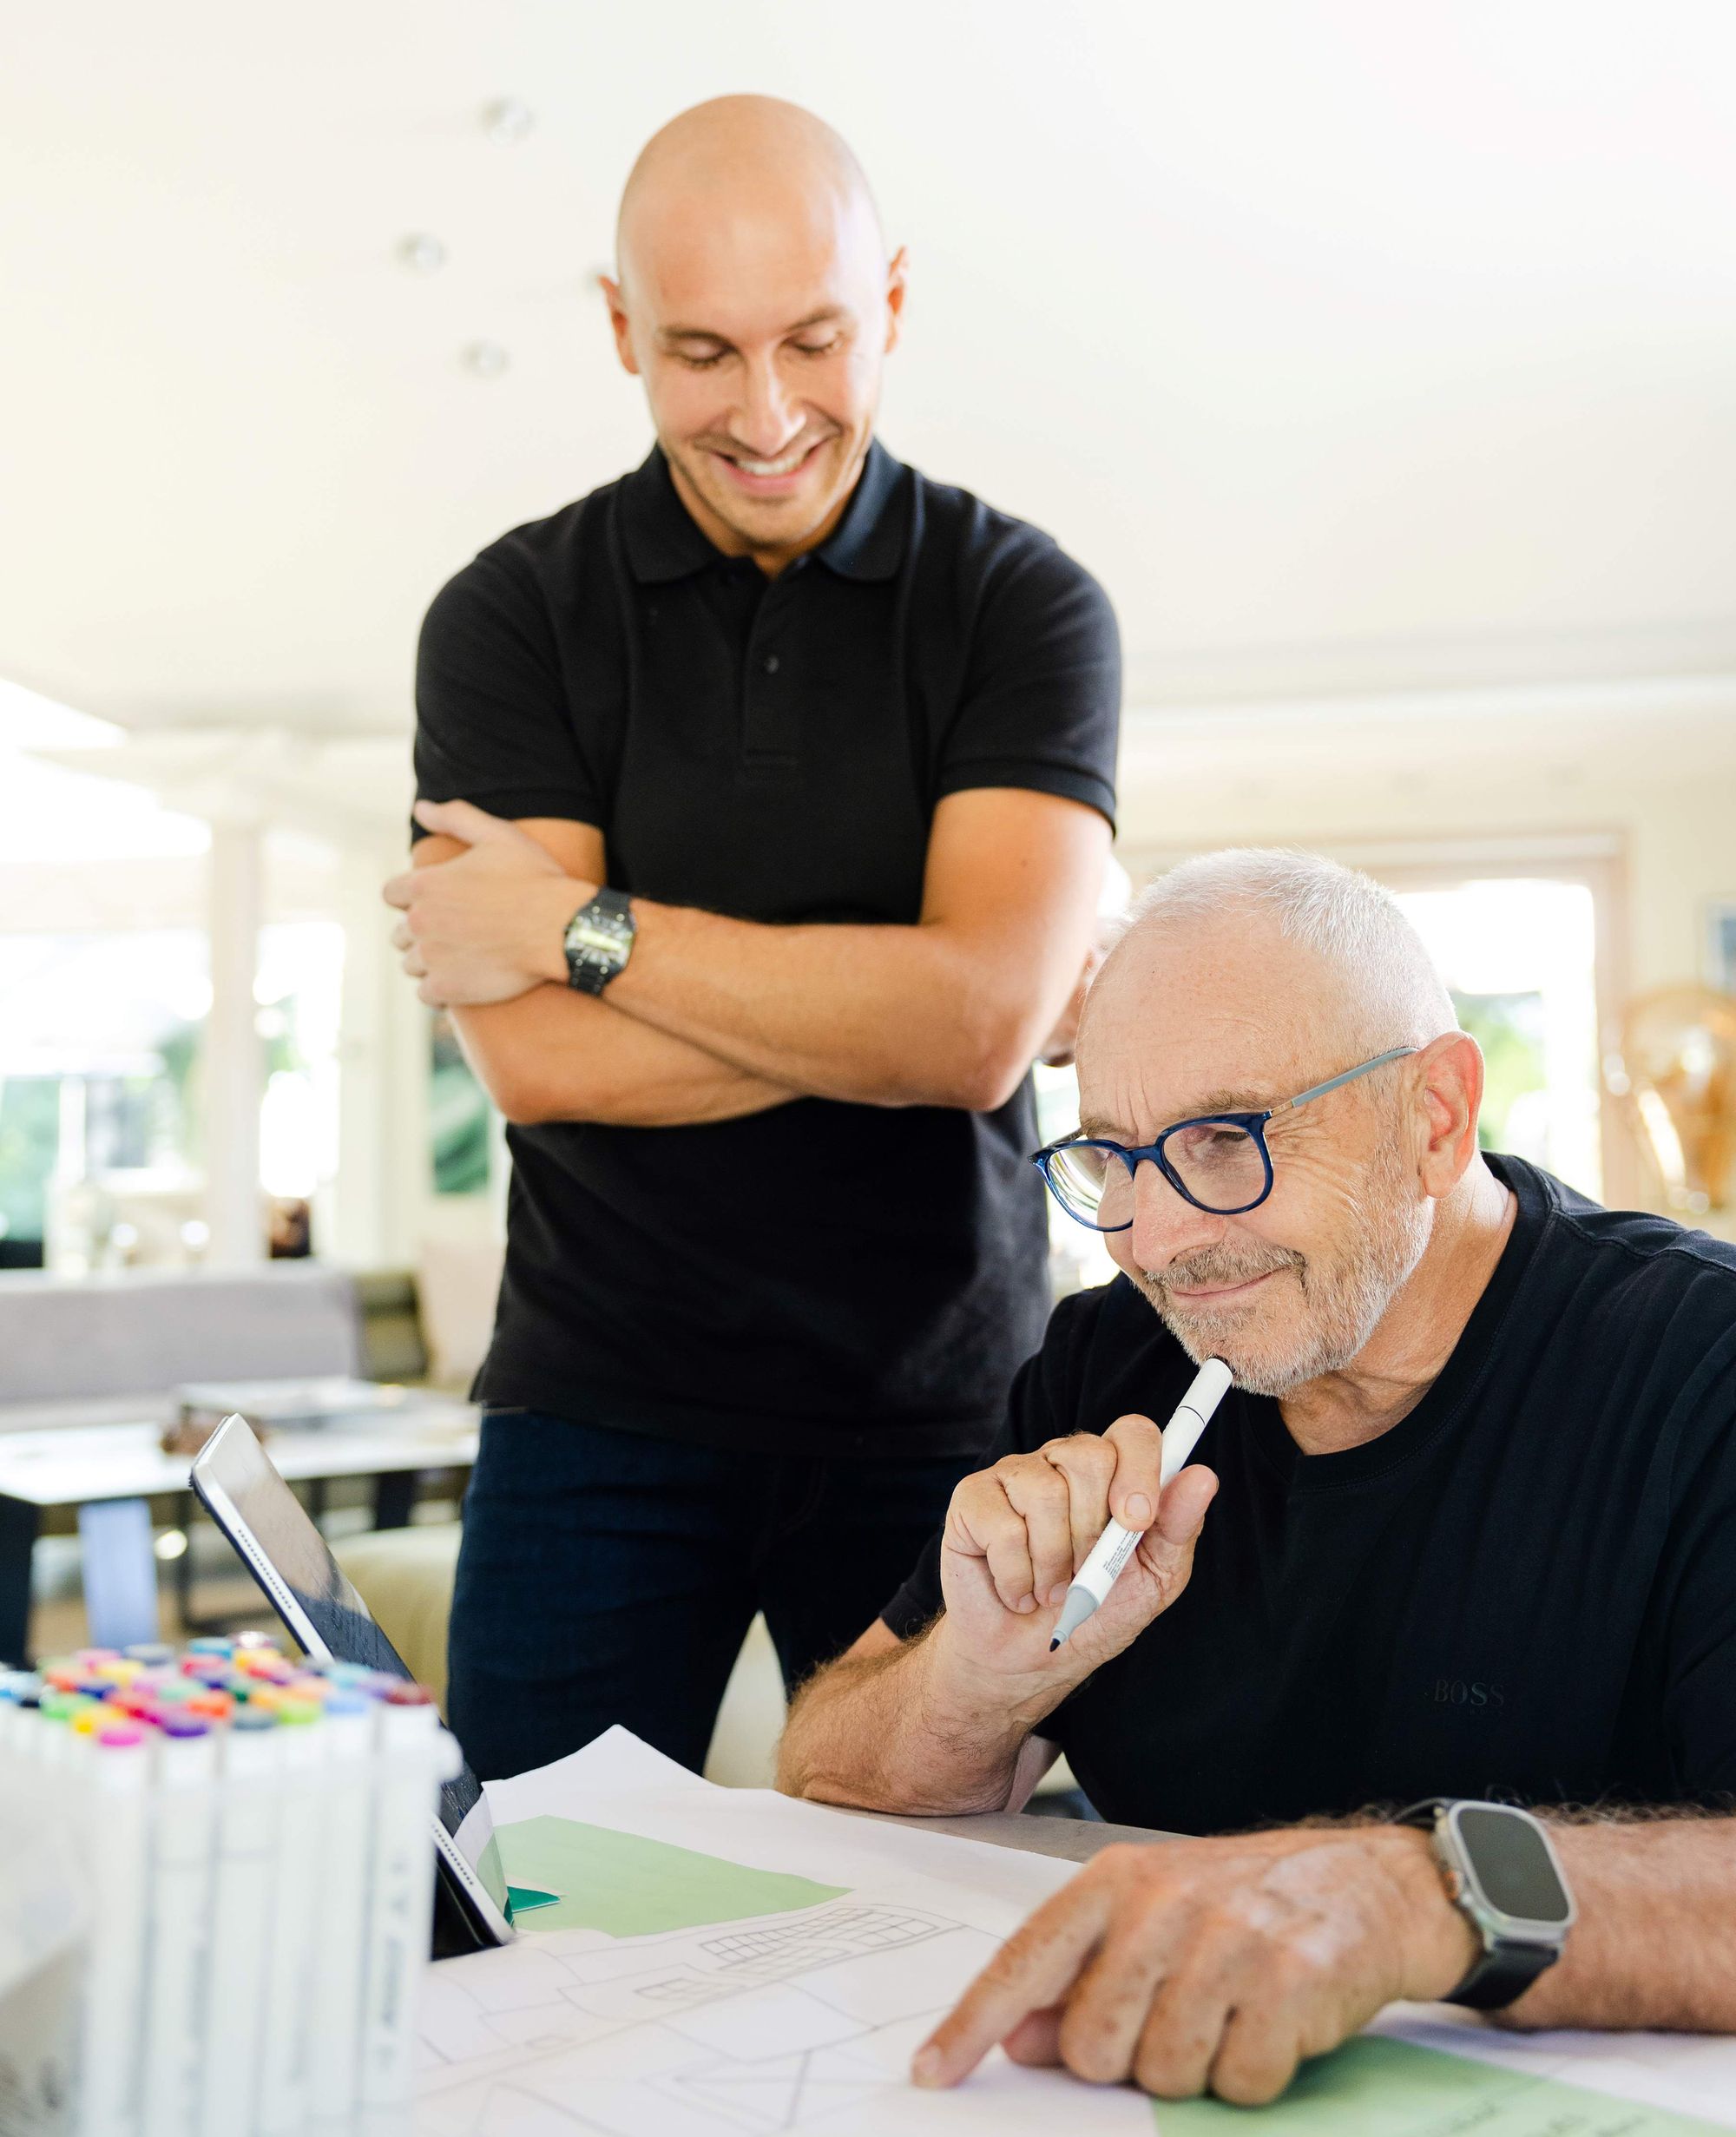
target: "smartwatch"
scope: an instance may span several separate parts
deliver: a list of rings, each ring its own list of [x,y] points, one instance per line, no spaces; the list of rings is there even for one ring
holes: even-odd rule
[[[628,895],[603,887],[570,918],[562,938],[570,987],[593,996],[599,996],[628,963],[637,930]]]
[[[1576,1910],[1548,1831],[1535,1817],[1516,1807],[1486,1801],[1433,1798],[1411,1805],[1394,1822],[1430,1831],[1449,1895],[1476,1930],[1483,1950],[1468,1973],[1443,2001],[1485,2011],[1509,2006],[1560,1956],[1568,1931],[1576,1918]]]

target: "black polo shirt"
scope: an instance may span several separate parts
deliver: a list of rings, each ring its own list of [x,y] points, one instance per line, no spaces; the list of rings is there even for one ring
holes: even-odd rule
[[[1551,1804],[1736,1805],[1736,1247],[1654,1215],[1604,1210],[1516,1157],[1489,1160],[1519,1205],[1503,1253],[1444,1369],[1413,1411],[1377,1440],[1340,1452],[1303,1456],[1272,1401],[1231,1391],[1201,1437],[1196,1457],[1220,1478],[1183,1595],[1044,1722],[1105,1818],[1200,1833],[1449,1795]],[[1167,1417],[1194,1370],[1141,1294],[1123,1277],[1058,1306],[1040,1354],[1023,1371],[992,1457],[1075,1431],[1099,1432],[1128,1410]],[[941,1608],[937,1538],[884,1616],[905,1637]]]
[[[466,799],[498,815],[580,820],[602,829],[615,887],[754,922],[916,923],[931,819],[942,797],[974,787],[1034,788],[1111,812],[1120,685],[1115,621],[1099,586],[1045,535],[902,465],[876,444],[838,529],[775,580],[714,549],[680,503],[660,450],[633,473],[484,549],[435,599],[420,640],[416,768],[421,796]],[[764,1450],[887,1455],[972,1451],[995,1431],[1014,1369],[1040,1340],[1047,1307],[1045,1220],[1029,1082],[995,1114],[799,1100],[738,1121],[653,1129],[571,1123],[514,1129],[505,1275],[478,1398],[665,1437]]]

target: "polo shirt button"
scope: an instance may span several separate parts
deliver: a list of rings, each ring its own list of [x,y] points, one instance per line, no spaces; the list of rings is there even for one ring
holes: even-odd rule
[[[775,674],[779,669],[779,658],[775,654],[767,654],[763,663],[765,672],[769,674]]]

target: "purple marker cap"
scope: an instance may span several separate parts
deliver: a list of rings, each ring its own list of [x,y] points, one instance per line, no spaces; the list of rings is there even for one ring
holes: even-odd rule
[[[165,1713],[159,1726],[165,1736],[174,1739],[187,1739],[203,1736],[207,1733],[207,1722],[198,1716],[170,1711]]]

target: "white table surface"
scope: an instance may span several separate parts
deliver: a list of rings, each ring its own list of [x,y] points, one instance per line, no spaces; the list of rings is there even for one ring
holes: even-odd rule
[[[0,1494],[45,1508],[82,1504],[108,1498],[138,1498],[187,1489],[191,1457],[164,1454],[156,1423],[135,1422],[0,1434]],[[370,1416],[358,1424],[275,1430],[263,1443],[272,1462],[285,1480],[294,1482],[471,1465],[479,1441],[477,1412],[468,1404],[431,1402],[394,1418],[391,1413]]]
[[[952,1817],[922,1817],[854,1811],[850,1815],[878,1818],[914,1829],[932,1831],[1082,1864],[1108,1845],[1127,1842],[1147,1843],[1168,1840],[1182,1837],[1167,1831],[1096,1821],[1008,1812],[996,1812]]]

